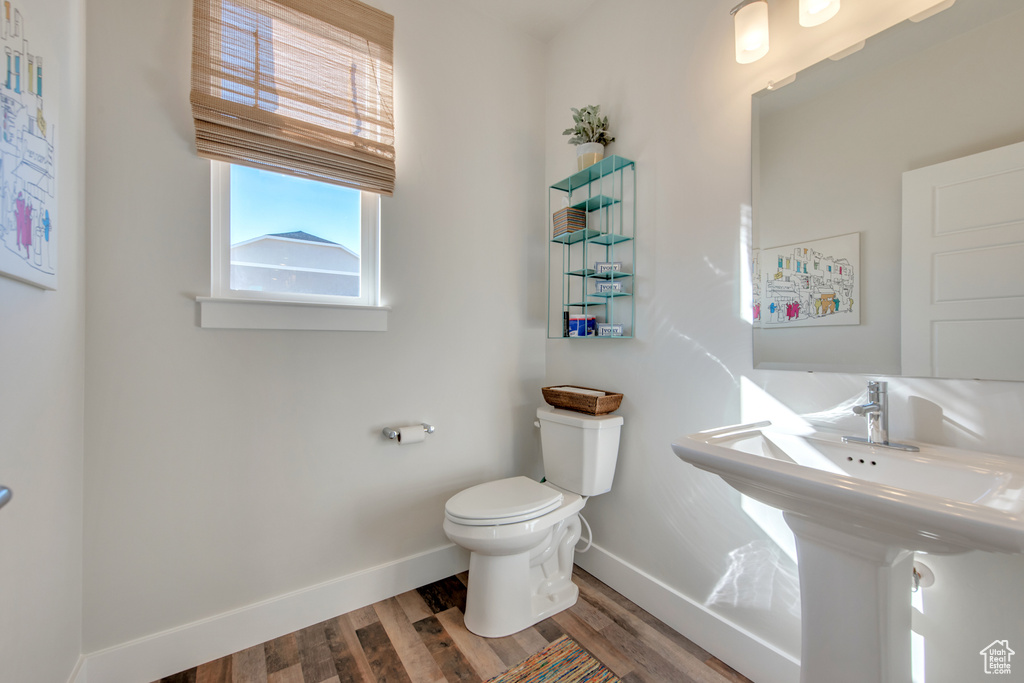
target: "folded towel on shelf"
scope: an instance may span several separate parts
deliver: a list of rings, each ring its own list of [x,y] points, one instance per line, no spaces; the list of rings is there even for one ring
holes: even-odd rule
[[[573,393],[592,396],[605,396],[607,392],[591,390],[568,386],[561,386],[559,387],[554,387],[551,389]]]

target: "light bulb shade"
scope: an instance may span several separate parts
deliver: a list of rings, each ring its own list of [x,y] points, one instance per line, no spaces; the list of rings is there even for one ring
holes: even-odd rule
[[[819,25],[827,21],[836,15],[840,8],[840,0],[800,0],[799,5],[799,22],[802,27],[811,27]]]
[[[736,59],[738,63],[745,64],[753,62],[763,57],[769,51],[768,6],[766,0],[757,0],[741,7],[734,13],[736,50]]]

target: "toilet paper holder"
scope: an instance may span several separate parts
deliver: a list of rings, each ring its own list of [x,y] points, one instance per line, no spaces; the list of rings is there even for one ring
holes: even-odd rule
[[[381,431],[385,437],[390,440],[396,439],[398,436],[398,430],[394,428],[386,427]],[[435,426],[425,423],[421,423],[425,433],[430,434],[434,433],[435,429]]]

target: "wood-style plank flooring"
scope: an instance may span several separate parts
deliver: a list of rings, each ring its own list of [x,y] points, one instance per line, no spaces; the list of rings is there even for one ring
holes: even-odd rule
[[[744,677],[577,566],[573,574],[581,594],[576,606],[506,638],[486,639],[471,634],[463,625],[467,574],[459,574],[163,679],[161,683],[482,683],[521,662],[566,633],[626,683],[752,683]]]

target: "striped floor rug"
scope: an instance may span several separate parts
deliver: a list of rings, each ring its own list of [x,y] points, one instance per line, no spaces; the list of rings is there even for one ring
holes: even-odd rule
[[[547,647],[515,667],[491,679],[486,683],[618,683],[620,679],[567,636],[562,636]]]

